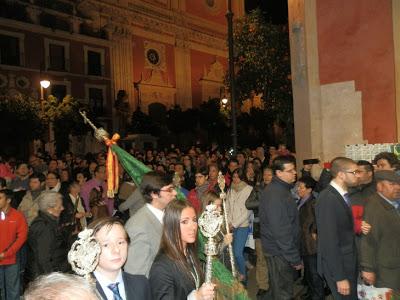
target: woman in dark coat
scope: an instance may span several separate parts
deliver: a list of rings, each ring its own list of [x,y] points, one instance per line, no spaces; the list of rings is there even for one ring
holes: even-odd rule
[[[214,284],[202,284],[203,276],[199,261],[196,254],[197,222],[196,212],[192,206],[185,201],[173,200],[166,208],[164,213],[163,222],[164,226],[161,241],[160,250],[154,262],[150,271],[150,284],[152,292],[152,296],[154,300],[187,300],[189,296],[193,299],[212,300],[214,296]]]
[[[67,259],[67,254],[68,250],[65,238],[59,226],[59,217],[63,209],[61,194],[51,191],[45,191],[38,197],[39,215],[33,221],[29,229],[28,238],[28,262],[26,272],[26,279],[30,281],[41,275],[50,273],[55,271],[68,272],[70,268]]]

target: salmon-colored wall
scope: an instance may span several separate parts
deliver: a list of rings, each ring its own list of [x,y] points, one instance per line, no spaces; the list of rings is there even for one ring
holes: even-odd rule
[[[193,107],[198,107],[202,102],[202,95],[200,83],[200,79],[204,76],[204,65],[206,68],[209,72],[211,64],[215,62],[216,59],[222,64],[225,71],[227,68],[227,62],[226,58],[218,57],[217,56],[198,51],[194,50],[191,50],[191,71],[192,93],[192,103]]]
[[[317,2],[319,70],[321,84],[355,80],[356,89],[362,92],[363,126],[364,139],[371,143],[395,142],[397,138],[396,127],[394,50],[393,39],[391,1],[387,0],[325,0]]]
[[[141,79],[141,74],[143,74],[143,80],[149,79],[151,72],[151,68],[145,68],[145,60],[144,45],[144,41],[150,41],[165,45],[165,48],[166,72],[162,72],[164,82],[169,82],[169,84],[175,87],[175,64],[174,47],[168,44],[164,44],[160,42],[138,36],[133,36],[133,49],[134,65],[132,66],[134,71],[134,81],[136,82]]]
[[[101,78],[89,77],[84,75],[84,45],[105,50],[105,77],[110,77],[110,57],[109,48],[102,46],[50,36],[28,31],[2,27],[2,29],[12,32],[17,32],[24,33],[24,45],[25,67],[28,69],[22,70],[10,71],[16,76],[25,76],[31,80],[31,88],[36,90],[39,96],[40,90],[40,80],[46,78],[52,81],[56,81],[61,82],[65,81],[70,83],[71,87],[71,95],[76,98],[81,99],[85,99],[85,84],[106,85],[106,98],[108,109],[111,110],[113,99],[114,98],[111,94],[111,81]],[[44,39],[46,38],[53,40],[69,42],[70,60],[70,72],[75,74],[74,76],[69,73],[48,72],[44,71],[45,59]],[[42,73],[38,72],[42,69]]]
[[[186,0],[186,12],[188,13],[207,20],[210,21],[224,25],[226,25],[226,19],[225,15],[227,10],[226,1],[224,0],[215,0],[213,1],[220,2],[221,2],[218,10],[217,11],[213,11],[213,10],[207,7],[206,0]]]

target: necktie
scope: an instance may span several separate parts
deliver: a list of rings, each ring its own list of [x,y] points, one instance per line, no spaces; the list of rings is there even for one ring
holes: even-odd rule
[[[123,300],[119,292],[118,284],[120,283],[112,283],[114,284],[109,284],[108,287],[113,293],[114,295],[114,300]]]
[[[351,206],[351,200],[348,193],[345,193],[343,196],[344,199],[346,203],[350,208]]]

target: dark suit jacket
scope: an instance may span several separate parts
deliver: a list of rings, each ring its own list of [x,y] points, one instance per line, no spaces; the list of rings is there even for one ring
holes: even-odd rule
[[[317,200],[316,209],[316,215],[318,235],[318,272],[327,278],[335,282],[347,279],[352,285],[356,281],[357,273],[357,252],[355,242],[355,235],[353,229],[353,218],[351,209],[337,190],[330,185],[320,193]]]
[[[273,176],[272,182],[261,192],[259,210],[261,237],[262,246],[266,254],[273,256],[281,256],[289,263],[293,265],[298,265],[301,263],[300,252],[300,227],[297,207],[290,190],[293,186]]]
[[[149,283],[147,278],[143,275],[133,275],[123,272],[122,275],[124,283],[125,291],[127,300],[151,300],[151,293]],[[106,296],[101,286],[96,279],[96,288],[100,295],[101,295],[102,299],[107,300]]]
[[[188,295],[196,288],[194,283],[192,279],[188,277],[185,273],[178,269],[177,265],[170,258],[163,254],[158,254],[154,262],[150,271],[150,277],[149,277],[151,288],[153,300],[186,300]]]

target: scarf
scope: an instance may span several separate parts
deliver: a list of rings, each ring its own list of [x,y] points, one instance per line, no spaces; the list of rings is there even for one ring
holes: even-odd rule
[[[241,181],[237,184],[236,184],[232,182],[231,187],[235,192],[239,192],[248,185],[243,181]]]
[[[40,190],[30,191],[32,198],[32,200],[34,200],[39,196],[42,191],[42,189],[38,189]]]

